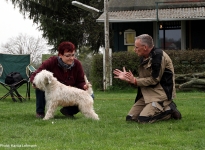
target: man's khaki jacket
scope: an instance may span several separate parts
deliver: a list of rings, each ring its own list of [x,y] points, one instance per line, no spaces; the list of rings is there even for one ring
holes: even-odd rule
[[[174,69],[172,61],[170,58],[163,50],[159,49],[153,48],[148,59],[144,60],[142,59],[138,69],[139,77],[136,78],[137,82],[138,89],[138,93],[136,98],[136,102],[142,95],[146,103],[148,103],[156,101],[159,102],[159,101],[172,100],[176,95],[175,84]]]

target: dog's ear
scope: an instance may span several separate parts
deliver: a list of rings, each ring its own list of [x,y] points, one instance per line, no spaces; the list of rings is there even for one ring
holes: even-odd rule
[[[52,76],[48,76],[48,84],[50,84],[52,80]]]

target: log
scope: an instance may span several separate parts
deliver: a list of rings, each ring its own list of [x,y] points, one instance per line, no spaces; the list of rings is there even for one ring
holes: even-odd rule
[[[181,90],[184,89],[182,90],[189,89],[205,89],[205,72],[198,72],[200,73],[196,73],[180,74],[175,74],[175,85],[176,83],[175,87]]]
[[[196,88],[196,84],[199,88],[201,88],[205,86],[205,79],[200,79],[194,78],[189,81],[179,85],[179,89],[184,88],[194,87],[195,86]]]
[[[180,78],[205,78],[205,72],[201,72],[199,73],[195,73],[181,74],[175,74],[175,79]]]

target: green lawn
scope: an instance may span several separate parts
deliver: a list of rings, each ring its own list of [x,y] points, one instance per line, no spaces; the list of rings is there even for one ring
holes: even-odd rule
[[[55,119],[45,121],[35,118],[35,97],[33,89],[32,90],[31,100],[22,103],[18,102],[14,103],[10,98],[0,101],[0,150],[5,149],[18,149],[25,150],[29,149],[50,150],[201,150],[205,149],[205,112],[204,108],[205,104],[205,92],[183,92],[177,93],[177,97],[175,101],[184,118],[178,121],[172,120],[150,124],[141,124],[133,122],[126,122],[125,118],[134,101],[136,94],[135,92],[95,92],[95,100],[94,107],[100,118],[100,122],[85,118],[80,112],[76,115],[75,119],[67,119],[59,112],[60,106],[55,114]],[[0,87],[0,96],[3,95],[4,90]]]

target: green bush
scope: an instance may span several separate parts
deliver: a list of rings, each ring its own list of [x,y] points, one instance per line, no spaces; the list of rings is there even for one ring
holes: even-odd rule
[[[175,69],[175,73],[178,74],[185,74],[189,73],[200,72],[205,71],[205,50],[181,50],[179,51],[169,50],[164,51],[169,55],[173,62],[174,67]]]
[[[178,51],[174,50],[166,50],[165,52],[169,55],[171,59],[172,59],[176,74],[184,74],[188,73],[201,72],[205,71],[205,50],[182,50]],[[117,52],[112,54],[112,69],[118,69],[122,70],[123,65],[127,70],[131,70],[135,76],[139,76],[137,71],[139,63],[139,57],[133,52],[121,51],[123,52]],[[90,74],[93,87],[96,90],[103,90],[103,55],[98,54],[98,55],[93,56],[93,58],[91,64],[91,72]],[[132,88],[132,85],[129,84],[120,80],[112,78],[113,84],[111,85],[113,86],[108,89],[123,89]]]
[[[95,90],[102,90],[103,88],[103,55],[98,54],[94,56],[93,57],[93,58],[91,62],[91,71],[90,75],[91,77],[91,81],[92,85]]]
[[[118,69],[122,70],[122,67],[124,67],[128,70],[131,70],[136,77],[137,75],[137,68],[139,61],[139,57],[133,52],[116,52],[118,53],[113,53],[112,58],[112,68],[114,69]],[[99,54],[93,56],[93,58],[91,66],[91,79],[93,87],[96,90],[103,90],[103,55]],[[112,81],[114,82],[112,82],[114,86],[110,87],[109,86],[109,90],[121,90],[129,88],[132,88],[132,85],[128,84],[127,83],[117,79],[113,78]]]

